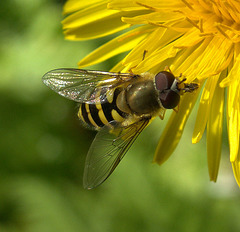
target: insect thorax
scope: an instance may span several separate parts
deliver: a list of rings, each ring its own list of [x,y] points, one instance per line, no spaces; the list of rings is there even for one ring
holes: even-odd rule
[[[138,82],[127,88],[126,93],[126,100],[128,105],[132,112],[133,113],[140,116],[146,115],[144,116],[150,116],[152,115],[159,110],[160,106],[160,103],[158,97],[158,93],[155,88],[154,84],[152,80],[147,80],[139,82]]]

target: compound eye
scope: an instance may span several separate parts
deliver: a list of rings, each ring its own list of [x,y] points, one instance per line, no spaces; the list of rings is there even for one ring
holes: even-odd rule
[[[172,109],[174,108],[179,104],[180,98],[179,94],[172,90],[167,90],[163,92],[161,92],[159,97],[163,107],[166,109]]]
[[[155,82],[157,90],[161,92],[165,90],[166,90],[170,89],[175,79],[174,75],[172,73],[165,71],[161,71],[163,72],[159,72],[155,77]]]

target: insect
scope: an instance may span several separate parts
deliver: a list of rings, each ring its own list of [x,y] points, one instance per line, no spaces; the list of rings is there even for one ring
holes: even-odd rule
[[[42,78],[45,85],[49,87],[60,95],[69,99],[80,103],[78,116],[85,125],[98,131],[98,132],[91,145],[87,155],[84,172],[83,182],[84,188],[89,189],[95,188],[107,179],[115,169],[126,153],[138,136],[154,117],[158,116],[163,120],[166,109],[173,109],[178,106],[180,99],[180,95],[186,92],[192,92],[199,87],[197,83],[185,83],[185,79],[176,78],[170,71],[162,71],[155,75],[148,73],[148,72],[138,75],[131,73],[118,73],[65,68],[67,69],[58,69],[47,72]]]

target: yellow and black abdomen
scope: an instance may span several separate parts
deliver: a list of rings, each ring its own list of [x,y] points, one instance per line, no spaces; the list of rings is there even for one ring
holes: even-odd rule
[[[128,117],[127,113],[120,110],[117,105],[117,98],[121,91],[120,89],[115,89],[113,95],[112,100],[108,100],[108,98],[105,99],[104,102],[96,104],[91,104],[83,103],[81,104],[79,109],[78,116],[85,125],[98,129],[108,124],[108,123],[113,121],[122,122]],[[109,93],[101,93],[101,95],[106,94],[106,95]]]

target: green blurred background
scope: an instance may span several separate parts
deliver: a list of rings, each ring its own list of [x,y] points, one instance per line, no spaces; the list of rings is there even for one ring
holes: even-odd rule
[[[61,27],[63,1],[51,0],[9,0],[0,2],[0,100],[1,104],[0,117],[0,155],[0,232],[11,232],[15,231],[32,232],[66,232],[89,231],[94,232],[107,231],[152,231],[240,231],[240,192],[234,179],[229,161],[226,128],[223,137],[223,151],[218,182],[213,184],[208,177],[205,138],[197,145],[191,145],[191,137],[195,121],[196,108],[188,122],[181,142],[171,158],[162,167],[151,163],[158,139],[167,120],[156,119],[140,136],[112,176],[99,188],[89,191],[82,188],[82,177],[85,157],[95,133],[82,128],[77,118],[77,104],[57,95],[42,84],[41,78],[44,73],[52,69],[62,67],[76,67],[79,60],[108,39],[78,42],[64,40]],[[120,56],[90,69],[108,70],[119,60]]]

